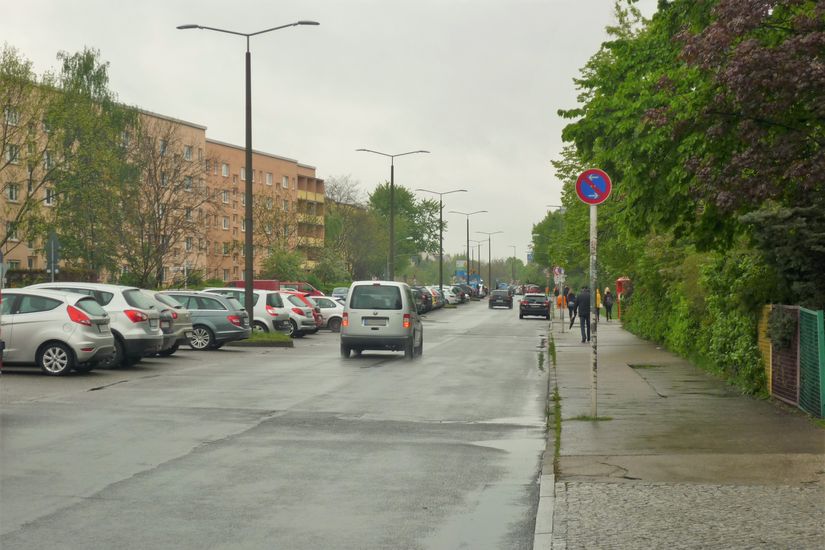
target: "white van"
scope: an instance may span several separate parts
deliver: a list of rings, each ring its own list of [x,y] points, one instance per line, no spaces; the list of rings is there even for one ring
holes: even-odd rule
[[[356,281],[350,286],[343,314],[340,336],[340,349],[342,357],[349,358],[351,350],[358,354],[364,350],[379,350],[404,351],[406,358],[410,359],[423,354],[423,327],[409,286],[404,283],[389,281]]]

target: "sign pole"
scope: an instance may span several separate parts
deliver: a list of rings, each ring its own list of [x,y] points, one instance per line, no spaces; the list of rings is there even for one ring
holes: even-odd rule
[[[597,247],[597,205],[602,203],[611,195],[612,183],[607,173],[596,168],[586,170],[579,175],[576,184],[576,192],[580,200],[590,206],[590,303],[591,361],[591,415],[594,420],[597,416],[597,372],[598,368],[597,337],[596,283],[597,275],[596,271]]]
[[[590,205],[590,288],[591,286],[590,299],[591,349],[591,418],[597,419],[597,374],[598,364],[597,341],[597,328],[598,318],[596,314],[596,282],[597,278],[596,274],[597,242],[597,205]]]

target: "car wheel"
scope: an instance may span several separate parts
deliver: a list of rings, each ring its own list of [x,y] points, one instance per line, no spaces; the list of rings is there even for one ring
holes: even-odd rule
[[[417,348],[415,355],[419,357],[421,357],[423,354],[423,336],[418,347]]]
[[[341,324],[341,319],[337,318],[331,318],[328,324],[328,327],[331,331],[335,333],[340,332]]]
[[[524,318],[524,315],[521,313],[519,313],[519,318],[522,319]]]
[[[287,331],[287,333],[289,336],[294,338],[297,337],[298,330],[296,322],[294,320],[290,319]]]
[[[254,322],[253,323],[253,332],[256,333],[267,333],[269,332],[268,328],[265,323],[257,321],[256,321]]]
[[[159,356],[166,357],[173,355],[179,348],[179,344],[176,342],[169,348],[158,353]]]
[[[409,360],[413,359],[415,355],[414,352],[414,346],[413,339],[412,337],[406,341],[404,345],[404,354],[405,358]]]
[[[125,356],[125,348],[121,340],[118,336],[115,336],[114,341],[114,351],[109,357],[100,361],[98,366],[102,368],[115,368],[120,366]]]
[[[64,344],[57,342],[50,342],[43,345],[38,351],[36,358],[37,364],[45,374],[53,376],[62,376],[68,374],[74,367],[75,362],[74,355],[71,349]]]
[[[350,346],[346,345],[342,343],[340,346],[340,351],[341,357],[346,359],[350,358],[350,354],[351,350]]]
[[[194,350],[199,350],[199,351],[208,349],[212,344],[214,340],[214,336],[209,328],[204,326],[195,326],[193,329],[189,345]]]
[[[93,361],[88,362],[75,365],[74,371],[80,373],[87,373],[91,371],[98,366],[97,362]]]

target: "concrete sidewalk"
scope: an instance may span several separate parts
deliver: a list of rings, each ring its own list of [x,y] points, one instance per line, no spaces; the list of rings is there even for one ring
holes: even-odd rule
[[[676,356],[623,330],[617,321],[599,323],[598,416],[605,420],[576,419],[591,415],[590,344],[582,344],[577,322],[572,331],[556,322],[551,333],[556,343],[558,366],[550,371],[550,389],[557,383],[561,397],[562,427],[559,471],[553,472],[554,443],[551,431],[544,460],[534,548],[743,548],[747,547],[820,548],[825,544],[825,431],[800,414],[771,402],[742,396],[726,384]]]

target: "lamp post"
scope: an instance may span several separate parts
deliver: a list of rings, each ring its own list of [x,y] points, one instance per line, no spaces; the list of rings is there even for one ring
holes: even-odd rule
[[[439,195],[439,241],[440,245],[439,250],[439,290],[443,296],[443,223],[442,219],[443,207],[443,196],[448,194],[460,192],[467,192],[467,189],[458,189],[445,192],[438,192],[426,189],[419,188],[415,190],[418,191]]]
[[[487,241],[482,240],[478,240],[470,239],[469,242],[474,242],[477,246],[477,263],[478,267],[477,271],[480,280],[481,262],[481,254],[480,250],[482,244]]]
[[[447,213],[454,213],[464,215],[466,216],[466,240],[467,262],[468,262],[467,269],[467,284],[469,285],[470,262],[469,233],[469,217],[476,214],[489,212],[485,210],[481,210],[468,213],[460,211],[451,210]]]
[[[514,284],[515,282],[515,272],[516,250],[516,246],[514,245],[509,245],[507,246],[513,249],[513,253],[511,267],[511,280]]]
[[[390,154],[368,149],[363,148],[355,150],[358,152],[367,152],[391,158],[390,200],[389,235],[388,280],[394,280],[394,268],[395,264],[394,259],[394,238],[394,217],[395,213],[394,196],[394,158],[407,155],[421,153],[430,153],[430,151],[424,150],[419,150],[396,154]]]
[[[253,326],[253,311],[254,303],[253,290],[254,268],[253,227],[253,191],[252,180],[253,176],[252,157],[252,134],[251,125],[252,121],[251,108],[251,55],[249,43],[251,37],[289,27],[304,25],[319,25],[319,22],[302,20],[296,22],[266,29],[251,33],[243,33],[224,29],[193,24],[180,25],[176,28],[182,30],[195,29],[208,30],[245,37],[246,41],[245,68],[245,147],[246,151],[245,160],[245,227],[245,266],[244,270],[245,288],[245,306],[250,326]]]
[[[476,233],[485,234],[488,236],[488,288],[492,289],[491,285],[492,281],[491,270],[491,235],[503,233],[503,231],[488,232],[478,231]]]

